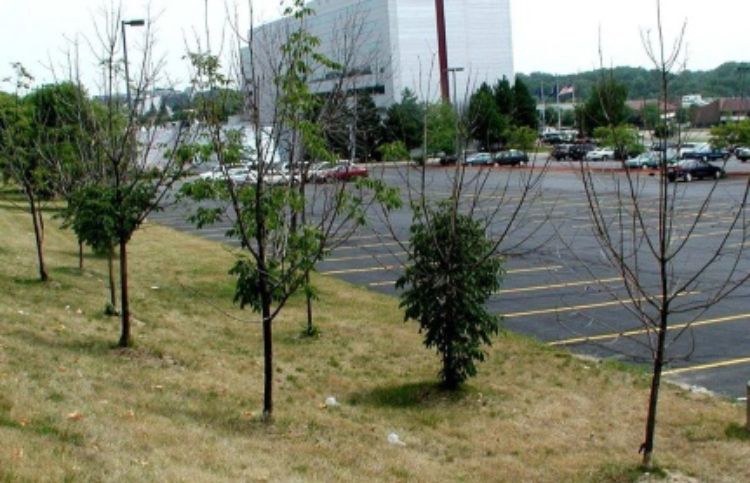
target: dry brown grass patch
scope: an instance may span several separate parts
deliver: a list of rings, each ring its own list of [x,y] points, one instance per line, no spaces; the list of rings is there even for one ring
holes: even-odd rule
[[[119,321],[102,313],[107,297],[105,260],[87,256],[85,271],[78,272],[74,240],[48,222],[47,253],[53,281],[45,286],[34,281],[33,241],[25,212],[0,208],[0,404],[0,481],[44,480],[207,481],[456,481],[629,481],[637,464],[647,392],[644,374],[579,359],[510,333],[497,338],[479,375],[459,394],[447,394],[435,385],[439,359],[424,349],[415,324],[403,322],[396,300],[325,277],[315,277],[322,297],[314,309],[323,335],[316,339],[298,337],[305,318],[301,297],[275,323],[276,418],[271,426],[260,421],[262,360],[258,317],[232,305],[231,252],[216,244],[152,225],[136,235],[131,248],[135,348],[114,350]],[[707,481],[750,480],[748,442],[724,434],[729,424],[743,421],[743,408],[727,402],[670,388],[664,391],[656,454],[660,464]],[[390,432],[398,433],[406,446],[390,446],[385,439]],[[329,394],[337,398],[341,406],[329,409],[321,405]]]

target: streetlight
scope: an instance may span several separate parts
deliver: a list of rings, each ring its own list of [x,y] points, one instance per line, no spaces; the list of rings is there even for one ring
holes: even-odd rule
[[[465,71],[463,67],[454,67],[450,68],[447,68],[446,71],[452,74],[453,96],[453,100],[455,115],[455,123],[456,141],[455,145],[456,153],[456,162],[459,163],[461,162],[460,157],[460,141],[458,125],[458,121],[459,113],[457,99],[457,94],[456,73]]]
[[[127,55],[126,26],[139,27],[146,25],[144,19],[135,19],[133,20],[125,20],[121,21],[121,26],[123,41],[124,64],[125,68],[126,92],[126,96],[128,108],[131,109],[131,98],[129,80],[129,71]]]

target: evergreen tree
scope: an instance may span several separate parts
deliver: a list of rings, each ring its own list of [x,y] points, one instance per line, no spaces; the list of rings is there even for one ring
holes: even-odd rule
[[[485,82],[480,87],[471,97],[469,103],[468,118],[471,136],[481,144],[483,150],[488,151],[495,150],[497,145],[505,139],[509,125],[508,118],[500,113],[495,98],[493,91]]]
[[[536,101],[529,91],[526,85],[518,77],[512,89],[513,95],[513,122],[516,127],[525,126],[534,129],[538,128],[538,117],[536,107]]]
[[[512,117],[513,113],[514,99],[512,87],[507,79],[504,77],[498,81],[493,90],[495,100],[499,113],[508,117]]]
[[[397,141],[401,141],[406,145],[407,149],[413,149],[421,146],[423,137],[423,112],[416,96],[411,90],[405,89],[402,94],[402,98],[401,102],[391,105],[386,112],[386,115],[384,123],[386,140],[390,142]]]
[[[367,161],[378,155],[377,148],[383,139],[383,126],[380,114],[370,94],[359,94],[356,99],[355,115],[356,117],[356,126],[356,154],[359,159]]]

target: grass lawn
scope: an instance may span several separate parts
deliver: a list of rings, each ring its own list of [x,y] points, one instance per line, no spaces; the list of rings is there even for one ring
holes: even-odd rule
[[[459,394],[445,394],[434,387],[439,359],[423,348],[415,322],[404,323],[395,299],[325,277],[315,277],[322,296],[315,309],[322,336],[316,339],[299,338],[305,315],[301,298],[294,301],[275,323],[275,421],[267,425],[258,418],[262,401],[262,356],[258,316],[232,306],[233,280],[226,274],[235,255],[224,246],[149,224],[135,235],[130,251],[134,349],[117,350],[118,319],[102,315],[107,298],[105,260],[90,255],[82,272],[77,269],[77,247],[70,233],[58,230],[59,222],[47,219],[46,254],[52,281],[37,283],[32,229],[29,216],[6,190],[0,197],[0,481],[428,481],[630,481],[636,477],[647,401],[648,378],[638,370],[582,360],[514,334],[498,336],[478,376]],[[750,481],[750,443],[743,440],[744,406],[666,386],[663,393],[655,455],[659,466],[707,481]],[[323,403],[328,395],[338,398],[339,407],[325,408]],[[398,433],[405,446],[388,444],[390,432]]]

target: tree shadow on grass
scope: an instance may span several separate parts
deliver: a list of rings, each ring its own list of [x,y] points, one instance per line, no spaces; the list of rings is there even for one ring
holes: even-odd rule
[[[44,285],[48,282],[42,281],[39,276],[31,278],[21,277],[14,277],[10,279],[14,284],[24,286],[39,286]]]
[[[30,346],[41,347],[45,347],[49,349],[61,349],[70,351],[79,354],[83,353],[93,355],[102,356],[111,353],[116,346],[112,339],[87,336],[83,339],[72,339],[68,336],[62,337],[55,336],[51,334],[42,334],[28,330],[22,329],[11,332],[7,335],[26,341]]]
[[[162,416],[176,423],[191,421],[197,423],[201,426],[210,428],[227,434],[248,436],[253,435],[278,436],[287,432],[289,424],[285,419],[276,419],[266,420],[260,411],[244,411],[240,408],[246,405],[229,401],[222,397],[216,397],[209,391],[203,394],[185,395],[182,399],[183,403],[177,406],[171,401],[154,399],[145,404],[143,409]]]
[[[476,391],[469,386],[463,386],[456,390],[449,390],[434,381],[426,381],[414,383],[378,387],[367,391],[355,393],[349,397],[350,404],[355,405],[361,404],[379,407],[398,408],[425,408],[445,404],[451,404],[459,402]]]
[[[77,266],[60,266],[56,267],[50,268],[50,272],[53,274],[59,274],[66,275],[79,276],[83,274],[83,271]]]

